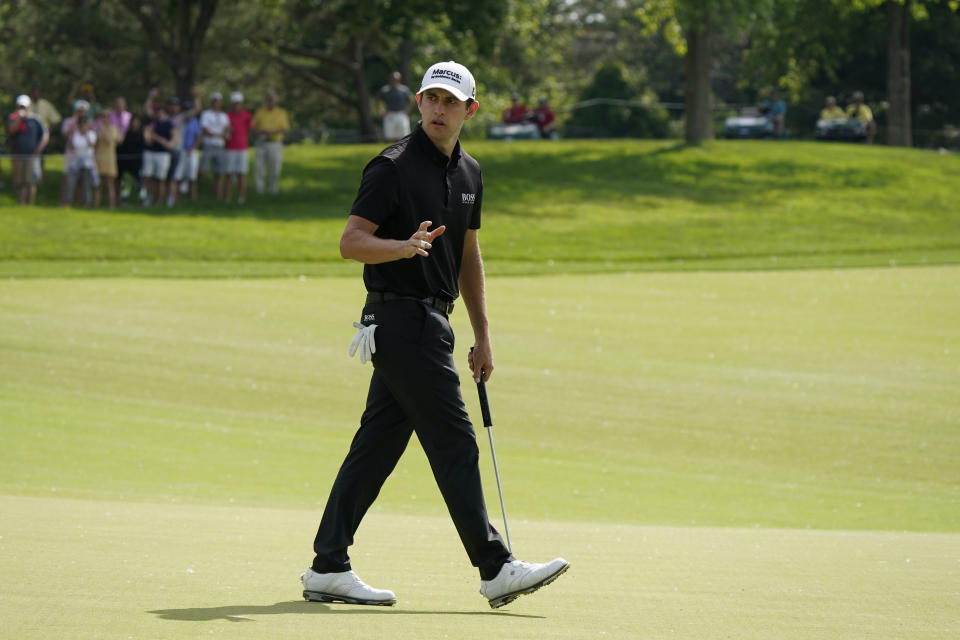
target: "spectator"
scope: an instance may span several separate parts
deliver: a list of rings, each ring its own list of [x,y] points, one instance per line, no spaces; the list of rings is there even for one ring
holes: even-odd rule
[[[31,93],[32,103],[29,112],[37,118],[48,132],[62,121],[62,116],[54,106],[49,101],[42,97],[42,92],[39,86],[34,86]],[[44,157],[42,154],[40,158],[41,166],[41,170],[40,174],[42,182]]]
[[[125,136],[130,125],[132,114],[127,109],[126,101],[124,97],[117,97],[114,102],[114,106],[110,111],[110,123],[117,128],[121,136]]]
[[[220,202],[223,198],[223,175],[225,168],[225,142],[229,135],[230,122],[228,117],[222,110],[222,96],[219,92],[215,92],[210,95],[211,102],[210,107],[202,112],[200,121],[203,132],[201,165],[199,169],[201,174],[208,170],[213,172],[216,198]]]
[[[231,198],[233,185],[236,181],[238,187],[237,198],[237,204],[245,204],[246,188],[246,176],[248,172],[249,160],[248,154],[249,136],[252,126],[251,114],[243,106],[244,97],[241,92],[236,91],[231,94],[231,110],[227,115],[230,123],[229,130],[230,134],[225,144],[226,154],[226,168],[227,180],[225,188],[225,201],[229,202]]]
[[[847,106],[846,117],[861,121],[866,126],[866,143],[869,144],[873,142],[876,127],[871,108],[864,103],[864,94],[860,91],[855,91],[852,96],[853,103]]]
[[[156,118],[145,127],[144,134],[145,150],[143,154],[142,176],[146,182],[147,196],[147,205],[164,202],[165,188],[171,160],[171,151],[177,143],[177,133],[164,105],[160,104],[154,106]]]
[[[198,115],[200,107],[196,89],[191,89],[191,95],[195,101],[189,101],[189,107],[183,106],[177,97],[170,97],[167,102],[167,112],[172,122],[176,134],[174,146],[171,150],[171,161],[167,176],[168,185],[166,206],[174,206],[178,195],[180,178],[178,176],[182,154],[184,134],[186,123]],[[157,88],[153,89],[144,109],[148,116],[152,116],[151,98],[155,97],[158,92]]]
[[[65,134],[67,148],[71,151],[70,160],[66,168],[67,182],[65,198],[65,204],[71,204],[79,194],[75,189],[82,180],[83,188],[83,202],[85,206],[91,206],[93,188],[97,186],[99,182],[95,162],[95,147],[97,140],[97,134],[85,110],[78,109],[78,114],[70,124]]]
[[[189,194],[192,202],[197,202],[197,182],[199,166],[199,150],[202,139],[202,129],[198,115],[199,103],[194,103],[187,101],[183,105],[185,119],[182,126],[182,148],[179,161],[173,180],[170,185],[170,190],[178,190],[182,194]]]
[[[825,105],[820,114],[820,119],[824,120],[845,119],[846,115],[843,109],[838,106],[835,96],[827,96],[825,100]]]
[[[549,105],[547,97],[539,97],[538,105],[534,111],[534,119],[539,129],[542,138],[547,139],[554,137],[555,133],[555,114]]]
[[[102,191],[106,191],[108,208],[115,208],[117,203],[116,194],[116,185],[118,173],[117,152],[117,146],[122,139],[119,128],[112,124],[111,111],[102,110],[96,122],[96,131],[97,135],[94,151],[95,163],[99,181],[99,185],[94,194],[94,207],[100,208]]]
[[[785,128],[786,103],[779,97],[779,91],[775,88],[770,90],[768,98],[761,103],[760,108],[760,112],[766,116],[773,126],[773,135],[778,138],[783,136]]]
[[[259,109],[255,112],[252,122],[252,128],[256,136],[256,146],[254,160],[254,170],[255,186],[257,193],[263,193],[265,185],[265,173],[267,180],[267,187],[272,195],[278,193],[278,184],[281,172],[283,157],[283,137],[290,127],[288,116],[286,111],[276,105],[276,94],[272,91],[268,91],[266,95],[266,106]]]
[[[62,121],[62,116],[54,106],[49,101],[42,97],[42,93],[40,87],[35,86],[32,90],[32,101],[30,109],[30,113],[38,119],[48,132]]]
[[[71,89],[68,99],[74,110],[76,110],[76,102],[81,101],[86,101],[89,118],[93,119],[98,115],[101,109],[101,105],[97,102],[93,85],[89,83],[76,83]]]
[[[64,158],[64,171],[61,186],[61,207],[72,203],[68,199],[68,186],[70,182],[70,172],[77,168],[73,160],[74,151],[69,139],[77,124],[88,120],[90,104],[86,101],[81,99],[72,101],[73,114],[62,121],[61,130],[65,143]],[[75,181],[81,176],[74,176]]]
[[[7,117],[6,128],[11,153],[12,181],[19,205],[35,205],[37,186],[40,179],[40,157],[49,139],[48,132],[39,119],[29,113],[31,101],[28,95],[19,95],[16,100],[16,110]]]
[[[512,91],[511,96],[511,106],[504,110],[502,119],[504,124],[517,124],[525,122],[528,118],[528,109],[519,99],[518,93]]]
[[[137,115],[131,115],[128,127],[117,149],[118,173],[118,182],[117,186],[122,200],[126,200],[130,194],[139,199],[142,191],[144,199],[146,194],[142,187],[141,175],[144,146],[142,119]],[[133,184],[129,186],[124,186],[124,179],[126,175],[131,175]]]
[[[396,71],[391,74],[388,84],[383,86],[378,93],[378,97],[384,107],[383,126],[383,135],[386,140],[399,140],[411,132],[409,115],[415,103],[413,95],[409,88],[403,84],[400,72]]]

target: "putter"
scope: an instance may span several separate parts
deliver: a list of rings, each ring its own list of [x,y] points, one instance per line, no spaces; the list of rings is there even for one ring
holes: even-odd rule
[[[485,385],[483,378],[483,370],[481,370],[481,376],[480,380],[477,384],[480,406],[484,425],[487,431],[498,490],[503,518],[505,532],[510,553],[512,554],[512,548],[505,510],[502,488],[495,451],[492,433],[492,420]]]

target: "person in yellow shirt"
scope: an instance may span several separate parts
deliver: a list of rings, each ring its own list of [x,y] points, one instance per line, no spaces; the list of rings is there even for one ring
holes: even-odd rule
[[[252,128],[256,142],[254,164],[254,179],[257,193],[264,193],[265,185],[271,194],[278,194],[278,184],[281,172],[283,157],[283,136],[290,128],[289,118],[285,110],[277,106],[277,96],[272,90],[266,93],[266,105],[255,112],[252,121]]]
[[[849,118],[854,118],[864,123],[866,127],[866,143],[872,143],[875,131],[875,123],[871,109],[864,102],[864,94],[860,91],[855,91],[852,97],[853,103],[847,106],[846,115]]]
[[[837,105],[836,97],[832,96],[828,96],[825,101],[825,106],[820,113],[820,119],[827,120],[840,119],[844,119],[847,117],[845,111]]]

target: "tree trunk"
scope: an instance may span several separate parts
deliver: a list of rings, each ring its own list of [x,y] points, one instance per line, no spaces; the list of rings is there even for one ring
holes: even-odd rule
[[[712,112],[713,103],[710,73],[712,60],[710,27],[708,19],[704,18],[697,24],[686,30],[685,36],[687,47],[684,63],[685,69],[685,139],[687,143],[695,145],[705,140],[713,139],[714,135]]]
[[[413,48],[412,41],[408,38],[404,37],[401,41],[399,49],[400,65],[399,70],[401,74],[403,83],[409,87],[416,80],[411,77],[411,63],[413,52]],[[417,91],[417,87],[410,87],[413,91]]]
[[[910,0],[897,1],[893,0],[887,3],[888,33],[888,63],[887,86],[889,106],[887,121],[887,144],[898,146],[912,146],[910,47],[909,33],[910,27]]]
[[[195,77],[197,62],[196,60],[188,60],[186,56],[181,59],[170,62],[171,71],[173,72],[174,78],[176,95],[182,100],[190,97],[190,93],[195,85]]]
[[[362,138],[366,141],[375,141],[379,139],[378,129],[374,122],[369,89],[366,82],[366,77],[364,66],[365,46],[368,36],[353,38],[352,45],[353,63],[350,70],[356,93],[356,105]]]

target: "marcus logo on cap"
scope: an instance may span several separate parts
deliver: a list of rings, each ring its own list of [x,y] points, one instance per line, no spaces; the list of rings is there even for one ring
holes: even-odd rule
[[[427,89],[436,88],[444,89],[450,92],[458,99],[464,101],[476,99],[476,85],[472,74],[465,66],[453,61],[447,61],[434,64],[425,72],[418,95]]]

